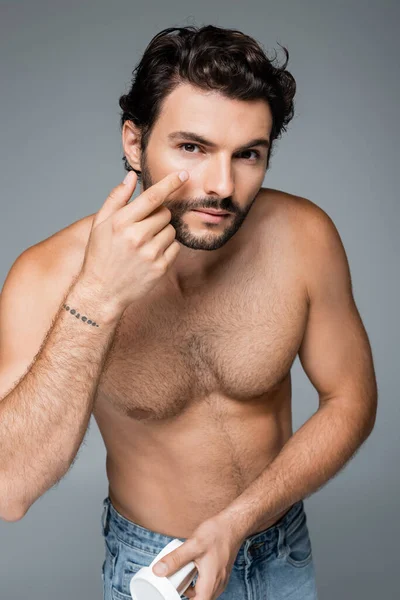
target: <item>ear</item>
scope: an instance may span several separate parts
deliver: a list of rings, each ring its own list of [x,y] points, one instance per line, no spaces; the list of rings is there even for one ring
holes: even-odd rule
[[[128,120],[124,122],[122,130],[122,144],[124,153],[128,162],[132,168],[136,170],[141,171],[140,159],[141,159],[140,142],[141,137],[139,128],[131,121]]]

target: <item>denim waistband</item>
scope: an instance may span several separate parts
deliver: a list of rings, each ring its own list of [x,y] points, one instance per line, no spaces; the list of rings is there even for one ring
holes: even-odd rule
[[[303,514],[305,516],[303,500],[299,500],[274,524],[266,529],[246,537],[240,548],[234,564],[239,567],[259,556],[275,553],[278,557],[283,554],[286,535],[291,529],[291,524]],[[105,536],[110,527],[118,538],[130,545],[148,552],[159,553],[174,537],[145,528],[129,520],[118,512],[112,504],[109,495],[103,501],[102,527]],[[177,538],[183,541],[188,538]]]

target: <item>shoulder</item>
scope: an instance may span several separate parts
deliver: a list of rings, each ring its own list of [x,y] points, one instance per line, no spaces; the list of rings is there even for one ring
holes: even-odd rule
[[[285,248],[292,255],[298,270],[298,274],[302,274],[304,283],[309,295],[312,288],[316,289],[328,274],[346,281],[347,285],[351,286],[349,266],[343,243],[339,233],[332,219],[327,212],[310,199],[279,190],[261,187],[259,204],[262,216],[260,220],[264,225],[263,231],[267,239],[271,233]]]
[[[268,216],[272,216],[286,220],[290,224],[299,219],[303,220],[322,219],[330,219],[327,213],[319,206],[308,198],[281,190],[269,188],[260,188],[258,199],[258,204],[263,205],[265,210],[268,212]]]
[[[262,216],[261,221],[267,226],[271,224],[276,227],[277,225],[289,231],[296,237],[296,241],[307,247],[327,241],[331,238],[338,235],[336,227],[328,213],[315,203],[306,197],[296,195],[280,190],[268,188],[261,188],[258,201],[260,213]]]
[[[43,254],[51,258],[51,256],[57,260],[61,259],[62,254],[70,258],[71,262],[75,259],[77,255],[84,253],[89,236],[93,219],[96,214],[92,214],[84,217],[70,224],[41,241],[36,246],[42,250]]]
[[[59,284],[64,287],[72,283],[74,276],[78,274],[82,265],[87,241],[90,233],[91,225],[94,215],[90,215],[78,220],[24,250],[15,260],[10,271],[15,278],[32,269],[32,277],[47,275],[46,280],[48,284],[54,286]]]

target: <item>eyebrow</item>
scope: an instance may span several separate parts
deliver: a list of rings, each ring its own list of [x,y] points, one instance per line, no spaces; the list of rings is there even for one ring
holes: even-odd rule
[[[179,139],[189,139],[205,146],[212,148],[216,148],[218,146],[215,143],[194,132],[186,131],[177,131],[171,133],[167,136],[169,140],[173,141]],[[255,138],[246,144],[236,149],[235,152],[241,152],[255,146],[261,146],[269,149],[269,140],[265,138]]]

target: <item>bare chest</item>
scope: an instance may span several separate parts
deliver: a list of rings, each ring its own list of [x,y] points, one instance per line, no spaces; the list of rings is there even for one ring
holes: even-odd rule
[[[147,297],[145,302],[125,312],[115,335],[98,387],[98,402],[110,403],[118,413],[142,421],[164,420],[175,417],[186,410],[194,403],[203,402],[212,396],[243,403],[267,396],[275,391],[288,373],[297,353],[304,331],[307,309],[303,287],[296,276],[295,264],[282,258],[270,260],[268,268],[262,268],[259,260],[249,267],[248,258],[244,255],[239,263],[221,270],[205,285],[183,297],[157,289]]]

